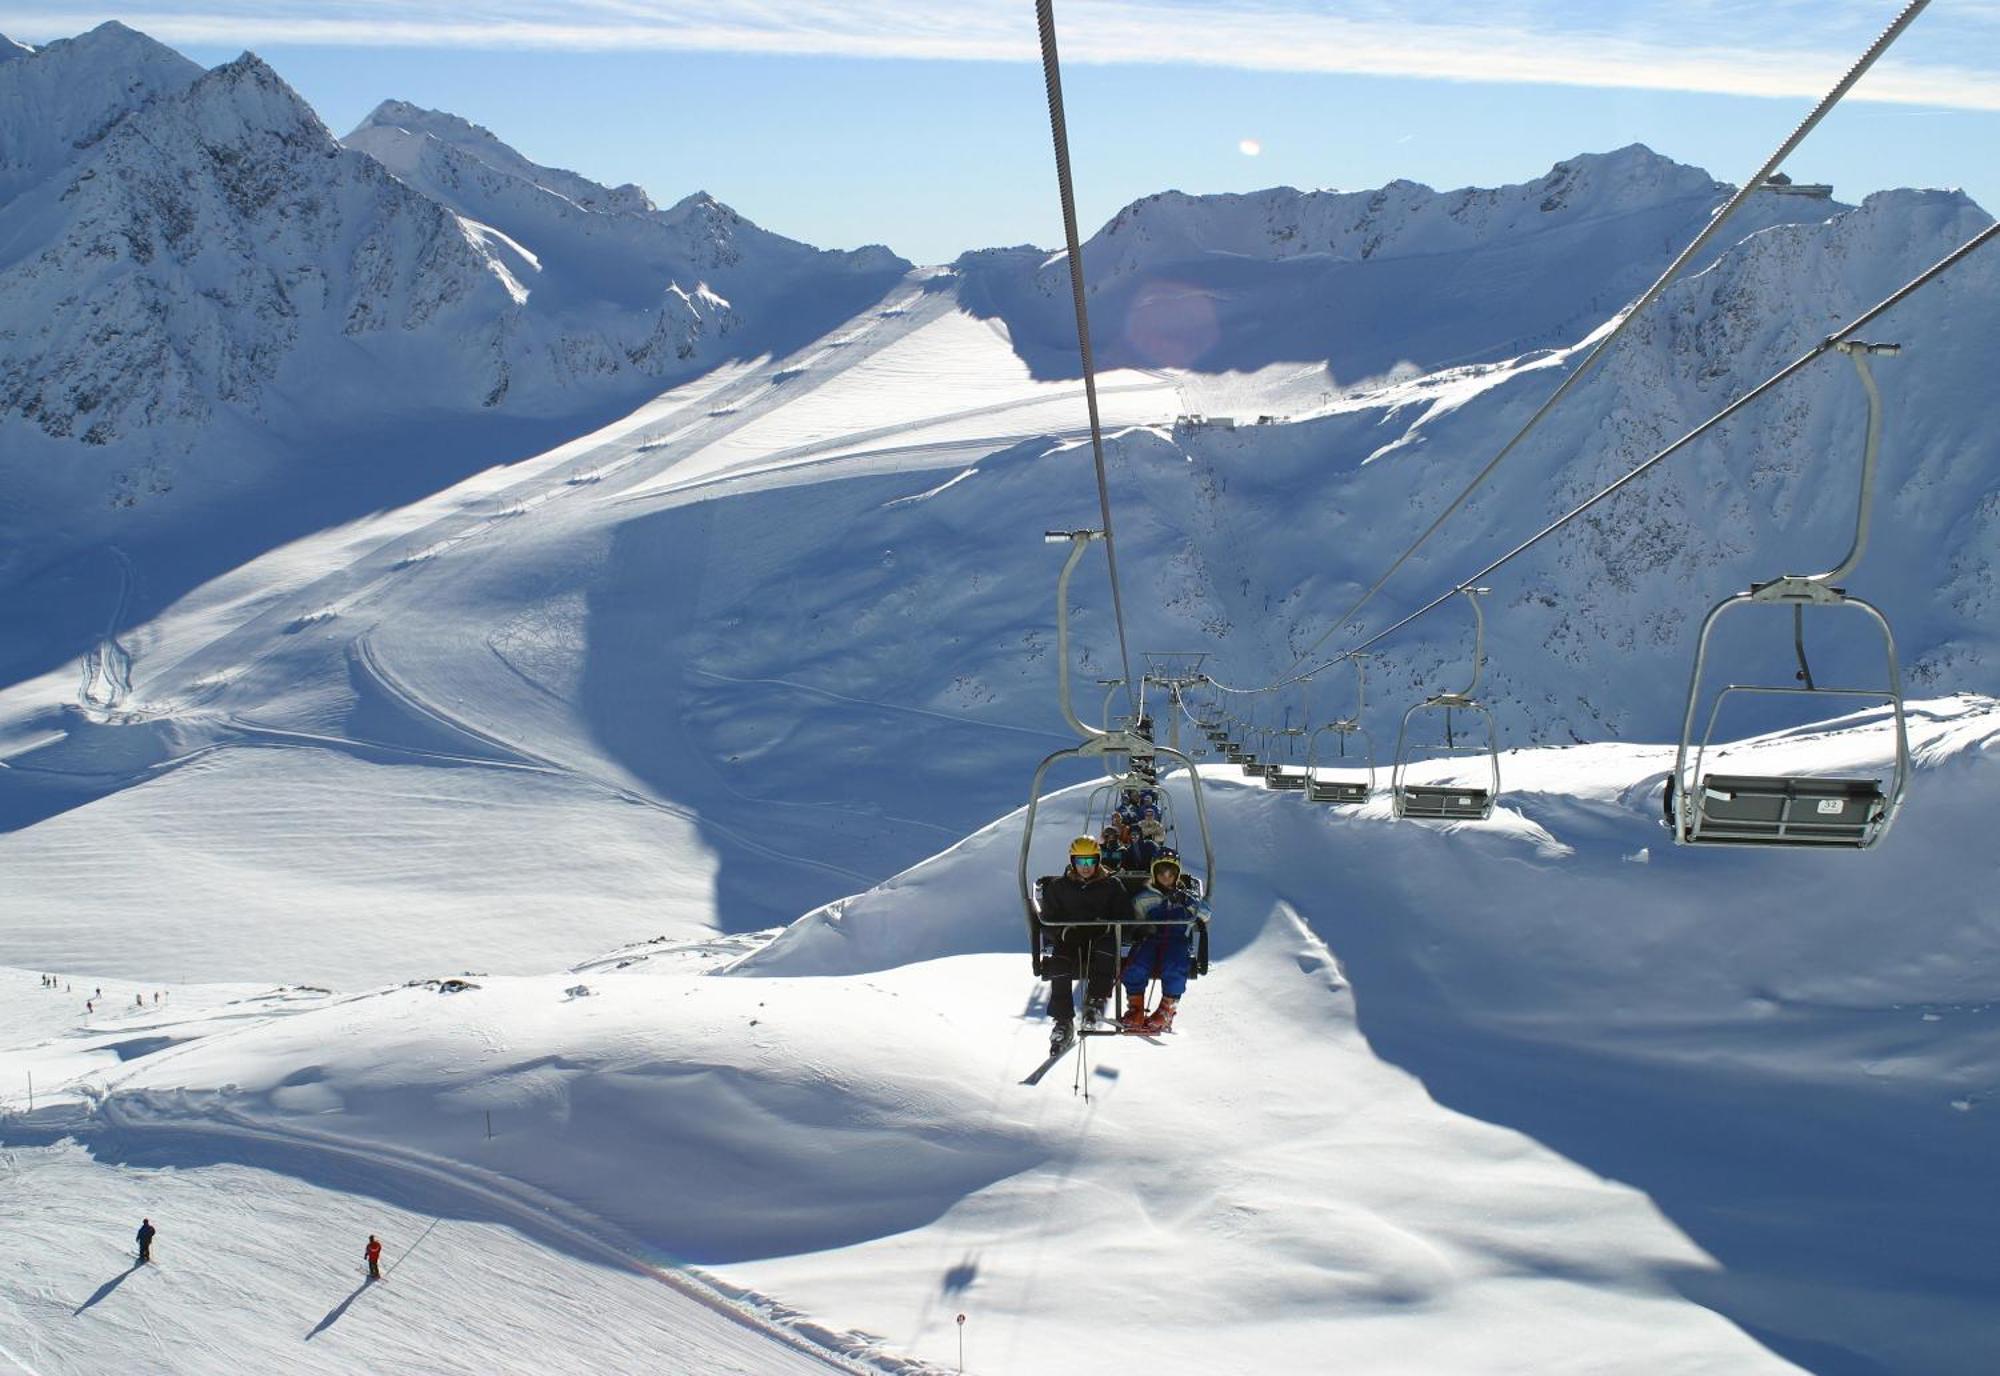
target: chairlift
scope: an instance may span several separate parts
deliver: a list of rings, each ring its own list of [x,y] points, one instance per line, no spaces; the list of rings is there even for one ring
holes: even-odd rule
[[[1282,747],[1287,761],[1271,761],[1266,763],[1264,781],[1267,788],[1282,791],[1304,791],[1308,782],[1308,771],[1302,763],[1292,770],[1285,766],[1298,755],[1296,742],[1309,734],[1304,726],[1283,728],[1272,733],[1286,742]]]
[[[1086,805],[1083,829],[1078,834],[1101,838],[1103,831],[1122,807],[1128,794],[1143,792],[1151,794],[1163,835],[1160,844],[1178,858],[1179,852],[1179,837],[1174,818],[1171,794],[1147,777],[1131,774],[1114,779],[1093,789]],[[1128,866],[1106,870],[1132,890],[1143,888],[1150,878],[1150,865],[1135,868]]]
[[[1332,804],[1365,804],[1375,791],[1376,777],[1375,754],[1372,737],[1360,724],[1365,704],[1365,654],[1350,655],[1357,669],[1357,697],[1353,714],[1326,724],[1313,731],[1308,739],[1306,766],[1306,796],[1308,801]],[[1317,772],[1317,754],[1320,738],[1328,732],[1334,733],[1342,760],[1347,757],[1347,744],[1350,737],[1359,737],[1367,774],[1367,781],[1322,779]]]
[[[1267,769],[1261,758],[1261,752],[1268,751],[1268,733],[1262,728],[1254,728],[1245,735],[1255,734],[1257,749],[1243,752],[1240,764],[1243,777],[1261,780]]]
[[[1043,921],[1040,884],[1030,878],[1030,865],[1044,784],[1052,766],[1073,761],[1097,761],[1115,776],[1130,772],[1116,769],[1116,761],[1150,754],[1183,766],[1189,787],[1201,846],[1202,871],[1191,874],[1184,856],[1181,862],[1195,892],[1212,896],[1216,870],[1201,778],[1191,759],[1173,747],[1157,744],[1124,727],[1109,730],[1090,727],[1078,719],[1071,701],[1069,659],[1069,583],[1089,544],[1103,538],[1102,531],[1082,530],[1047,533],[1047,543],[1070,543],[1070,551],[1059,577],[1057,601],[1057,651],[1059,699],[1065,719],[1080,738],[1080,744],[1051,753],[1040,762],[1033,775],[1017,860],[1017,881],[1028,929],[1031,963],[1039,974],[1044,932],[1070,925]],[[1115,924],[1112,935],[1114,948],[1122,950],[1127,938],[1126,924]],[[1087,804],[1084,822],[1090,821]]]
[[[1700,632],[1674,771],[1667,783],[1666,808],[1676,843],[1869,849],[1885,837],[1904,800],[1910,769],[1902,680],[1892,629],[1879,608],[1835,585],[1857,567],[1865,550],[1870,527],[1881,430],[1881,395],[1866,361],[1870,355],[1893,356],[1901,350],[1897,344],[1845,340],[1833,346],[1851,360],[1867,396],[1868,412],[1854,534],[1849,552],[1837,566],[1819,575],[1783,575],[1723,599],[1708,612]],[[1858,699],[1888,702],[1894,715],[1895,759],[1887,778],[1779,774],[1703,773],[1722,705],[1732,694]],[[1692,738],[1711,633],[1723,614],[1748,605],[1790,606],[1798,668],[1793,685],[1727,683],[1716,696],[1699,743]],[[1883,688],[1825,687],[1816,683],[1806,656],[1804,626],[1806,608],[1853,608],[1875,624],[1884,639],[1887,683]]]
[[[1219,747],[1223,751],[1227,763],[1241,765],[1245,760],[1244,740],[1247,733],[1242,724],[1231,718],[1225,725],[1224,735]]]
[[[1392,775],[1392,791],[1396,817],[1461,821],[1488,819],[1500,791],[1500,779],[1497,726],[1491,710],[1473,697],[1483,669],[1484,619],[1478,598],[1491,589],[1463,587],[1456,590],[1466,596],[1476,618],[1473,675],[1465,690],[1435,694],[1406,710],[1399,731]],[[1490,762],[1491,782],[1488,789],[1461,785],[1410,784],[1405,777],[1413,757],[1419,753],[1434,756],[1484,754]],[[1446,743],[1413,748],[1409,743],[1409,724],[1419,713],[1443,712]],[[1459,744],[1452,723],[1452,712],[1472,713],[1485,720],[1485,743]]]
[[[1298,725],[1292,725],[1289,713],[1285,716],[1285,725],[1271,728],[1267,735],[1268,747],[1273,754],[1282,753],[1284,759],[1268,759],[1265,764],[1264,781],[1266,788],[1281,791],[1304,791],[1308,781],[1308,771],[1300,760],[1298,742],[1307,737],[1309,679],[1302,682]]]

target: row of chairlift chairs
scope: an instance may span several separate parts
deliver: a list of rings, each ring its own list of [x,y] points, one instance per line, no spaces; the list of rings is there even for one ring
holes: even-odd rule
[[[1899,352],[1898,346],[1849,340],[1833,347],[1851,360],[1867,396],[1868,411],[1854,538],[1845,558],[1823,574],[1776,576],[1718,601],[1701,624],[1675,763],[1664,788],[1664,819],[1678,845],[1867,849],[1883,840],[1903,804],[1910,770],[1904,697],[1893,631],[1881,611],[1839,585],[1861,560],[1869,533],[1881,430],[1880,396],[1867,359]],[[1164,822],[1179,849],[1168,790],[1159,785],[1158,765],[1179,765],[1187,782],[1200,851],[1182,862],[1190,879],[1213,898],[1217,871],[1195,755],[1154,740],[1143,719],[1112,726],[1107,693],[1105,728],[1085,726],[1070,707],[1068,621],[1070,576],[1097,531],[1050,532],[1048,539],[1072,545],[1058,585],[1058,667],[1063,712],[1082,743],[1047,756],[1034,775],[1019,853],[1018,878],[1035,951],[1044,925],[1029,867],[1042,788],[1052,766],[1069,760],[1097,764],[1107,776],[1090,795],[1083,823],[1091,836],[1128,788],[1155,787]],[[1457,821],[1489,819],[1501,794],[1498,730],[1492,711],[1476,697],[1484,660],[1484,615],[1478,600],[1487,588],[1458,588],[1474,610],[1473,675],[1464,690],[1437,692],[1410,707],[1402,718],[1391,768],[1390,792],[1396,817]],[[1724,703],[1735,696],[1798,695],[1885,703],[1894,729],[1894,759],[1886,777],[1835,777],[1802,773],[1722,773],[1706,766],[1726,752],[1713,739]],[[1378,765],[1372,739],[1361,723],[1366,695],[1365,656],[1355,654],[1356,692],[1354,713],[1318,727],[1265,727],[1188,704],[1189,678],[1170,683],[1170,708],[1193,719],[1212,750],[1275,790],[1296,791],[1311,802],[1333,805],[1367,804],[1376,794]],[[1728,683],[1716,694],[1699,741],[1694,733],[1713,632],[1721,618],[1749,606],[1790,608],[1798,670],[1793,683]],[[1805,618],[1808,610],[1858,612],[1880,632],[1886,654],[1886,683],[1880,687],[1827,687],[1816,680],[1806,653]],[[1487,760],[1487,785],[1417,783],[1410,778],[1411,765],[1432,757],[1472,755]],[[1444,744],[1420,744],[1412,737],[1412,724],[1435,713],[1443,716]],[[1328,736],[1358,777],[1326,777],[1320,751]],[[1482,728],[1462,739],[1457,724],[1467,717]]]
[[[1664,819],[1677,844],[1866,849],[1882,841],[1902,806],[1910,771],[1907,725],[1898,657],[1891,626],[1879,608],[1838,586],[1862,560],[1870,529],[1881,433],[1881,400],[1867,360],[1901,352],[1896,344],[1847,340],[1833,347],[1852,362],[1865,393],[1868,407],[1855,529],[1849,552],[1836,567],[1815,575],[1779,575],[1724,598],[1709,611],[1701,626],[1675,762],[1663,794]],[[1721,754],[1714,735],[1724,706],[1731,698],[1779,694],[1885,703],[1894,732],[1894,757],[1885,777],[1839,777],[1801,773],[1723,773],[1703,767]],[[1490,817],[1501,791],[1497,727],[1491,710],[1474,696],[1484,664],[1484,617],[1478,599],[1488,588],[1463,587],[1475,617],[1474,672],[1464,691],[1436,693],[1408,709],[1399,728],[1390,786],[1395,816],[1469,822]],[[1357,655],[1355,713],[1319,727],[1260,728],[1216,711],[1194,717],[1212,749],[1271,789],[1299,791],[1311,802],[1336,805],[1366,804],[1376,793],[1376,761],[1371,737],[1359,723],[1366,693],[1365,656]],[[1751,606],[1790,607],[1797,671],[1793,683],[1728,683],[1715,694],[1700,739],[1694,733],[1713,632],[1723,616]],[[1805,617],[1807,610],[1857,611],[1881,633],[1887,673],[1882,687],[1838,687],[1817,683],[1806,652]],[[1421,784],[1409,780],[1410,765],[1427,757],[1478,754],[1488,759],[1490,784]],[[1363,779],[1322,777],[1319,744],[1331,733],[1345,761],[1351,741],[1358,745]],[[1444,714],[1444,745],[1414,743],[1412,721],[1431,712]],[[1484,725],[1468,742],[1460,740],[1453,713]],[[1307,741],[1302,764],[1271,759],[1274,748],[1295,756],[1299,738]]]
[[[1484,616],[1477,599],[1488,589],[1463,588],[1476,618],[1473,675],[1465,689],[1435,693],[1410,707],[1402,718],[1390,772],[1390,795],[1395,816],[1450,821],[1483,820],[1490,817],[1501,792],[1498,731],[1491,709],[1475,697],[1484,660]],[[1195,718],[1210,747],[1250,778],[1260,778],[1268,789],[1299,792],[1310,802],[1337,806],[1366,805],[1378,792],[1378,763],[1372,736],[1360,722],[1366,703],[1366,655],[1350,656],[1356,673],[1354,713],[1314,728],[1309,725],[1262,727],[1217,713]],[[1484,757],[1488,783],[1418,783],[1409,778],[1411,767],[1429,758]],[[1412,732],[1413,722],[1441,714],[1444,728],[1443,742],[1421,742]],[[1321,750],[1330,737],[1340,765],[1322,759]],[[1460,730],[1458,723],[1467,717],[1479,727],[1468,739]]]

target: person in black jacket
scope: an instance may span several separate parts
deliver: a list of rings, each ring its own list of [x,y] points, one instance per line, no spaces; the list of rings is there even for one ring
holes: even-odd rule
[[[138,1261],[142,1264],[151,1262],[150,1247],[157,1230],[152,1225],[149,1218],[143,1218],[136,1234],[138,1249]]]
[[[1090,836],[1080,836],[1070,845],[1070,862],[1062,874],[1041,881],[1041,973],[1050,980],[1051,1054],[1058,1054],[1075,1038],[1074,978],[1080,971],[1086,978],[1086,1023],[1101,1022],[1116,974],[1115,925],[1131,921],[1131,903],[1125,887],[1103,872],[1099,842]]]

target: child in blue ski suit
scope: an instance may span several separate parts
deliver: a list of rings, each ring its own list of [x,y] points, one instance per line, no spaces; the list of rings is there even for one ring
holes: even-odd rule
[[[1205,904],[1182,887],[1179,861],[1164,855],[1152,863],[1152,883],[1133,898],[1134,920],[1141,924],[1158,924],[1135,940],[1125,966],[1123,980],[1129,1001],[1121,1023],[1125,1030],[1150,1034],[1171,1031],[1178,1002],[1190,977],[1197,924],[1206,924],[1210,915]],[[1158,1008],[1149,1014],[1145,1006],[1146,984],[1156,975],[1161,981],[1162,996]]]

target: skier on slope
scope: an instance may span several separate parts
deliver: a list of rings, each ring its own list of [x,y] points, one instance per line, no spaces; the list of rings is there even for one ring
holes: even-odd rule
[[[151,1263],[150,1250],[153,1239],[157,1231],[151,1223],[149,1218],[142,1218],[142,1222],[136,1233],[138,1249],[138,1263],[142,1264]]]
[[[1042,879],[1038,972],[1050,981],[1051,1055],[1058,1054],[1075,1039],[1074,977],[1081,971],[1086,979],[1085,1025],[1102,1021],[1115,977],[1114,925],[1131,920],[1130,900],[1123,886],[1103,871],[1099,841],[1082,835],[1071,842],[1068,865],[1062,874]]]
[[[382,1246],[378,1238],[371,1234],[364,1250],[368,1271],[368,1279],[372,1281],[381,1280],[382,1276],[379,1268]]]
[[[1128,1004],[1120,1025],[1128,1032],[1155,1034],[1172,1030],[1176,1009],[1191,974],[1197,930],[1208,922],[1208,908],[1183,885],[1179,861],[1165,855],[1154,862],[1151,873],[1152,882],[1133,899],[1135,920],[1153,927],[1136,935],[1123,974]],[[1158,1008],[1149,1014],[1145,1005],[1145,986],[1157,974],[1163,990]]]

